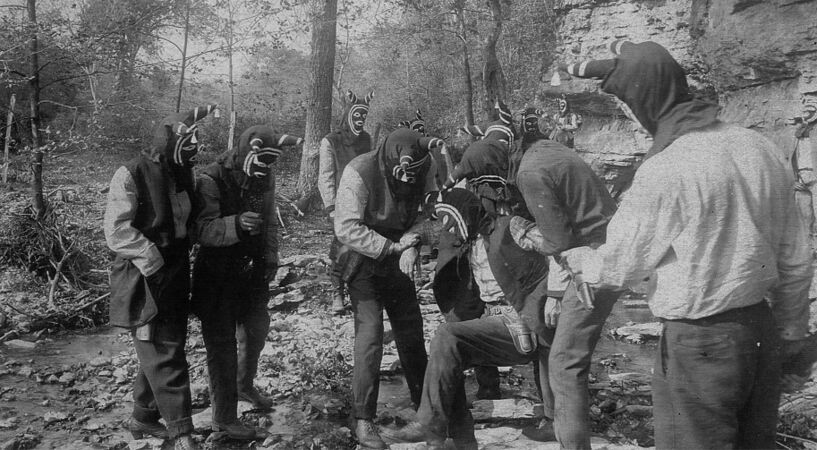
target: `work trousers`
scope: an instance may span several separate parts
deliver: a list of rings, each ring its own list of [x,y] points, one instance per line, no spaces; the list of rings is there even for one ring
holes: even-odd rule
[[[193,294],[194,311],[201,320],[203,337],[207,353],[207,361],[214,423],[229,424],[237,421],[237,410],[238,392],[252,390],[260,355],[264,347],[270,324],[270,318],[267,308],[269,293],[264,277],[265,270],[263,262],[247,267],[245,260],[231,258],[203,258],[196,262],[194,271]]]
[[[592,356],[601,334],[602,328],[621,292],[605,290],[595,290],[594,310],[587,310],[576,295],[575,287],[572,282],[568,287],[562,300],[561,311],[556,328],[547,330],[545,339],[551,342],[548,357],[539,359],[539,376],[545,415],[554,419],[554,430],[562,448],[571,449],[590,449],[590,421],[589,416],[590,400],[588,384]]]
[[[133,386],[133,417],[140,422],[153,423],[161,418],[165,420],[170,437],[173,438],[193,431],[191,397],[185,347],[187,328],[187,313],[189,309],[189,264],[186,251],[173,255],[165,255],[165,265],[159,270],[164,271],[161,286],[152,286],[159,312],[149,323],[150,333],[149,340],[137,339],[135,329],[132,333],[134,346],[139,363],[139,367]]]
[[[356,419],[373,419],[376,413],[379,390],[379,374],[383,351],[383,311],[385,310],[391,324],[400,361],[413,404],[419,405],[424,373],[427,365],[427,355],[424,344],[422,317],[413,282],[399,268],[397,256],[391,256],[382,261],[366,258],[346,283],[351,300],[355,326],[354,363],[352,385],[354,414]]]
[[[706,318],[694,320],[664,320],[663,332],[655,362],[653,380],[653,403],[656,449],[774,449],[781,377],[778,340],[772,313],[765,300],[755,305],[732,310]]]
[[[473,421],[466,399],[463,371],[473,366],[521,365],[531,361],[544,352],[542,348],[529,355],[522,355],[516,349],[510,334],[501,316],[487,316],[482,318],[456,322],[448,322],[440,325],[431,344],[431,357],[426,370],[420,405],[416,415],[417,421],[438,436],[451,436],[456,441],[473,441]]]

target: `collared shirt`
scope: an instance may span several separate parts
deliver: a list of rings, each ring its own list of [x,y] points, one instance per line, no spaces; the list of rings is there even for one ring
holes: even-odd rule
[[[485,239],[480,235],[472,244],[469,254],[469,260],[472,273],[480,292],[480,297],[483,302],[490,303],[504,301],[504,293],[495,278],[489,264]]]
[[[793,179],[789,164],[780,150],[759,133],[729,124],[721,124],[685,134],[660,153],[646,161],[638,170],[631,188],[608,226],[606,243],[580,261],[584,280],[600,285],[625,286],[653,277],[648,303],[654,315],[667,319],[697,319],[758,303],[767,294],[783,339],[799,339],[805,335],[809,316],[807,293],[811,277],[811,256],[805,230],[798,218],[792,190]]]

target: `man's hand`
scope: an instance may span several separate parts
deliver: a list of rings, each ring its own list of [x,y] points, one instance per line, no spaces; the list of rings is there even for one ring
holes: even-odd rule
[[[557,326],[558,320],[561,310],[561,303],[560,299],[553,297],[548,297],[545,304],[544,309],[544,322],[546,326],[550,328],[554,328]]]
[[[560,264],[566,264],[571,272],[575,275],[580,275],[583,271],[582,262],[594,251],[589,247],[578,247],[569,249],[561,252],[561,259]]]
[[[247,211],[240,214],[239,219],[239,225],[241,229],[247,232],[252,235],[259,234],[262,222],[263,221],[260,214],[255,212]]]
[[[411,232],[413,233],[407,233],[402,236],[399,242],[394,243],[392,247],[392,253],[402,253],[407,249],[415,246],[420,242],[420,238],[419,234]]]
[[[416,247],[411,247],[402,252],[400,257],[399,264],[400,270],[405,274],[413,281],[415,280],[415,273],[416,263],[419,253]]]

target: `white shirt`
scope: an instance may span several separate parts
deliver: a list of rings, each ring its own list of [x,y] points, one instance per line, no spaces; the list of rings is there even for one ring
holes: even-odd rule
[[[668,319],[696,319],[759,303],[767,292],[782,338],[797,339],[805,336],[809,316],[807,294],[811,276],[809,245],[794,202],[792,169],[781,151],[759,133],[729,124],[721,124],[707,130],[685,134],[660,153],[645,162],[637,172],[632,186],[608,226],[606,243],[580,262],[586,281],[600,285],[625,286],[654,276],[648,303],[655,316]]]

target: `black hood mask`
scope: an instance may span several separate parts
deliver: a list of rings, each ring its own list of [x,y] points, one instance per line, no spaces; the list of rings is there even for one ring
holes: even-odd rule
[[[624,41],[616,41],[611,44],[611,50],[617,57],[613,59],[588,61],[563,67],[569,74],[584,78],[602,79],[601,88],[604,92],[614,95],[626,104],[640,123],[654,138],[653,144],[645,157],[650,158],[668,146],[676,139],[686,133],[709,126],[718,122],[717,115],[720,108],[717,104],[694,98],[689,89],[684,70],[664,47],[654,42],[633,43]]]
[[[152,145],[148,156],[155,161],[163,158],[171,165],[187,168],[193,167],[200,146],[197,133],[197,122],[205,117],[211,112],[216,109],[217,105],[213,104],[195,108],[185,113],[175,113],[164,118],[156,129]]]
[[[252,182],[268,183],[264,179],[268,176],[272,165],[281,154],[284,147],[301,144],[304,139],[286,134],[277,134],[270,126],[256,125],[248,128],[239,136],[237,149],[222,156],[222,161],[228,161],[234,177],[238,185],[246,189]]]
[[[423,118],[419,109],[415,110],[415,118],[411,120],[401,121],[398,125],[408,128],[412,130],[416,131],[425,136],[427,135],[425,126],[425,122]]]
[[[406,198],[417,194],[422,196],[425,186],[425,180],[432,163],[429,152],[431,148],[444,144],[442,140],[434,137],[426,137],[415,131],[409,129],[401,128],[389,134],[377,150],[377,159],[381,175],[386,179],[389,189],[394,196],[400,198]]]
[[[540,134],[539,125],[539,119],[544,113],[541,109],[530,107],[526,107],[522,114],[521,127],[523,136],[534,136]]]
[[[343,114],[343,120],[340,128],[345,141],[354,142],[363,131],[366,119],[368,115],[370,103],[373,98],[373,91],[371,91],[363,98],[358,98],[351,90],[347,90],[347,95],[348,105]]]

